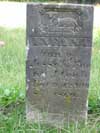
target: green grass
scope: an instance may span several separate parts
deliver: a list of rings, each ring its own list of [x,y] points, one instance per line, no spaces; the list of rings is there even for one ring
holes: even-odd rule
[[[22,2],[55,2],[53,1],[60,2],[64,2],[64,0],[0,0],[1,1],[9,1]]]
[[[0,0],[3,1],[8,1],[21,2],[47,2],[49,0]]]
[[[47,125],[43,125],[39,123],[37,124],[30,124],[25,121],[25,92],[25,41],[25,30],[23,29],[16,29],[12,30],[8,29],[0,28],[0,40],[6,41],[5,42],[6,46],[0,47],[0,109],[0,133],[37,133],[40,128],[43,132],[40,133],[57,133],[57,129],[54,128]],[[82,124],[65,125],[65,129],[62,129],[61,133],[100,133],[100,120],[99,116],[100,112],[100,85],[99,87],[100,81],[100,30],[94,30],[94,36],[92,57],[91,76],[90,82],[89,97],[89,117],[88,121],[86,125]]]
[[[1,40],[5,41],[5,45],[4,47],[0,47],[0,105],[4,105],[9,104],[13,102],[14,102],[19,99],[19,97],[23,98],[25,95],[25,30],[20,29],[10,30],[8,28],[8,30],[1,28],[0,29],[0,40]]]
[[[22,104],[18,104],[14,105],[11,106],[6,108],[6,109],[1,111],[0,116],[0,133],[57,133],[58,129],[52,126],[48,125],[41,124],[40,122],[38,123],[29,123],[25,121],[25,105],[23,102]],[[87,124],[82,124],[78,123],[74,124],[66,124],[62,129],[61,127],[61,132],[58,133],[100,133],[99,130],[100,132],[100,118],[93,118],[93,116],[89,118],[92,118],[90,119],[89,119]],[[60,131],[60,128],[59,129]],[[40,131],[42,132],[39,132]]]
[[[99,30],[95,29],[94,28],[94,33],[93,44],[92,57],[91,72],[90,81],[89,96],[89,111],[91,112],[100,113],[100,28]]]

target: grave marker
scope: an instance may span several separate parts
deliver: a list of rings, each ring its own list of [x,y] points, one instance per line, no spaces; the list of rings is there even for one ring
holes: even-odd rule
[[[26,71],[27,93],[27,118],[30,120],[39,121],[37,120],[44,121],[55,123],[63,121],[78,120],[86,119],[87,111],[87,99],[88,93],[90,72],[91,56],[92,39],[93,17],[93,7],[88,5],[88,6],[81,5],[67,4],[28,4],[27,7],[27,52]]]

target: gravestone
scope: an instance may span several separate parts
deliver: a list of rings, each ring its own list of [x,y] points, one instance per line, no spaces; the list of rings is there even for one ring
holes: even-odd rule
[[[82,120],[86,119],[87,113],[87,99],[88,93],[90,72],[91,56],[92,39],[93,17],[93,7],[88,5],[88,6],[81,5],[65,4],[37,4],[33,3],[27,5],[27,52],[26,71],[27,93],[27,119],[37,121],[41,121],[53,123],[61,123],[61,122]]]
[[[69,3],[78,3],[80,1],[78,0],[64,0],[64,2]]]

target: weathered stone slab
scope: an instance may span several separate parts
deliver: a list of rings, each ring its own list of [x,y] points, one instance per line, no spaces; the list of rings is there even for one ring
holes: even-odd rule
[[[88,93],[90,72],[91,56],[92,38],[93,16],[93,7],[89,6],[74,5],[68,4],[28,4],[27,7],[27,52],[26,71],[27,93],[27,118],[35,121],[43,121],[51,123],[55,122],[56,123],[64,122],[72,120],[81,120],[86,118],[87,112],[87,99]]]

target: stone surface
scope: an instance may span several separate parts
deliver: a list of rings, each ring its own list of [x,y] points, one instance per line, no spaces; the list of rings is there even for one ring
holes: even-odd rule
[[[27,7],[27,52],[26,71],[27,93],[27,118],[36,121],[40,120],[41,121],[59,123],[68,121],[73,120],[79,120],[86,119],[87,111],[87,99],[88,93],[90,72],[91,56],[92,38],[93,16],[93,6],[86,6],[67,4],[28,4]]]
[[[69,3],[79,3],[81,1],[77,0],[64,0],[64,2]]]

